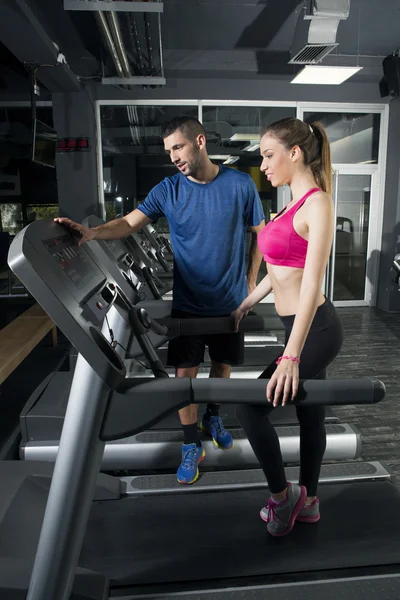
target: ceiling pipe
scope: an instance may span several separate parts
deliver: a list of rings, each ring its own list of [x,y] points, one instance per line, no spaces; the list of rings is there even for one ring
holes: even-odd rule
[[[115,42],[116,47],[121,63],[125,78],[126,77],[132,77],[132,75],[127,55],[125,49],[123,41],[122,34],[119,23],[119,19],[116,12],[110,11],[108,15],[109,24],[111,33]]]
[[[100,11],[95,13],[96,20],[100,30],[103,35],[110,52],[112,58],[117,72],[118,77],[130,77],[131,75],[129,64],[123,44],[122,37],[117,16],[113,13],[110,13],[109,18],[110,28],[103,12]],[[132,126],[132,116],[129,105],[126,108],[131,135],[133,140],[140,141],[135,127]],[[127,89],[133,89],[133,86],[127,86]]]
[[[115,68],[119,77],[124,77],[124,72],[119,56],[117,52],[116,47],[105,17],[105,13],[101,11],[95,12],[95,18],[100,31],[103,36],[112,58]]]
[[[162,41],[161,20],[161,16],[162,15],[158,14],[158,25],[159,43],[160,63],[160,72],[162,77],[164,77],[164,71],[163,54]]]

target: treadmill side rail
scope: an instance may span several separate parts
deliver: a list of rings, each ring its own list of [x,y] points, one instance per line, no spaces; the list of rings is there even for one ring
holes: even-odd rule
[[[118,388],[118,392],[114,394],[108,408],[101,432],[100,437],[103,441],[115,440],[129,436],[149,428],[163,418],[183,407],[191,404],[193,400],[190,378],[173,378],[169,379],[159,378],[132,378],[124,381]]]
[[[299,382],[298,393],[292,404],[311,405],[343,405],[372,404],[380,402],[385,397],[385,386],[381,381],[375,378],[363,378],[359,379],[304,380]],[[268,379],[259,379],[254,381],[235,379],[234,380],[213,378],[208,380],[192,380],[192,385],[195,403],[202,403],[213,402],[235,404],[262,404],[267,402],[265,393]]]
[[[266,379],[251,380],[245,379],[205,379],[201,380],[184,378],[152,379],[131,378],[125,380],[118,388],[111,401],[101,433],[101,439],[105,441],[115,440],[132,435],[150,427],[172,412],[192,403],[196,404],[217,402],[221,404],[266,404],[265,392],[267,383]],[[313,405],[336,405],[349,404],[350,398],[352,404],[366,404],[378,402],[383,398],[385,391],[384,384],[377,379],[367,379],[329,380],[306,380],[300,382],[299,391],[292,404]]]

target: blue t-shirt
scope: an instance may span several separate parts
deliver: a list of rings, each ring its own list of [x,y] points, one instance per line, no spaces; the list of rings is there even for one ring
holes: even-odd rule
[[[220,167],[220,172],[214,180],[206,184],[196,183],[179,173],[171,177],[166,178],[153,188],[144,201],[138,207],[152,222],[165,215],[168,221],[174,257],[173,308],[204,315],[216,315],[228,314],[238,306],[247,295],[246,267],[245,260],[246,226],[258,226],[264,218],[263,210],[256,186],[249,175],[226,167]]]

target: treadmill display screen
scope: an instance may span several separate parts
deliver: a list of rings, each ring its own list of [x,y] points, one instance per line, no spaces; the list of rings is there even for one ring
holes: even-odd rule
[[[95,277],[96,273],[86,256],[86,252],[72,239],[70,235],[66,234],[61,236],[43,241],[43,244],[54,258],[61,268],[74,284],[77,288],[82,289]]]

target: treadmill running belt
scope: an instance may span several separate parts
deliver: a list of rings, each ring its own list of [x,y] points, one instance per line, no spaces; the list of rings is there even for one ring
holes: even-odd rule
[[[109,576],[113,584],[123,585],[226,578],[393,564],[400,563],[400,520],[398,516],[400,492],[389,482],[336,485],[321,487],[321,498],[322,519],[318,524],[296,524],[291,534],[283,538],[273,538],[266,531],[266,526],[259,517],[259,512],[266,499],[266,493],[260,490],[173,496],[141,497],[98,503],[93,506],[81,555],[79,566],[104,573]]]

